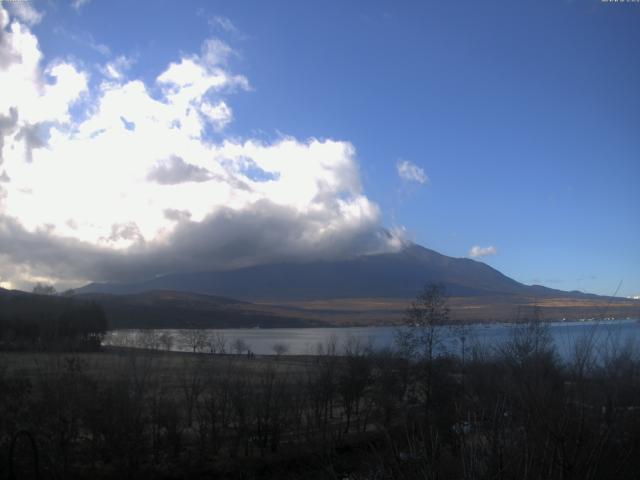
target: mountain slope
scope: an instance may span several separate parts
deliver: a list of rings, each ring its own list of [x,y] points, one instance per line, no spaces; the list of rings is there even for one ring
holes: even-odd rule
[[[265,328],[319,326],[326,323],[319,320],[302,315],[297,310],[266,306],[260,306],[230,298],[176,291],[162,290],[130,294],[118,295],[98,293],[75,294],[74,298],[93,301],[102,306],[109,321],[110,327],[114,329],[127,328],[240,328],[261,327]]]
[[[545,297],[583,295],[575,292],[569,293],[538,286],[526,286],[504,275],[486,264],[470,259],[449,257],[417,245],[412,245],[399,252],[364,256],[344,260],[262,265],[227,271],[173,274],[160,277],[144,282],[128,284],[94,283],[79,289],[79,293],[95,292],[99,293],[126,294],[138,293],[150,290],[166,290],[185,291],[236,298],[251,301],[283,301],[351,298],[413,298],[427,282],[442,282],[451,296],[519,295]]]

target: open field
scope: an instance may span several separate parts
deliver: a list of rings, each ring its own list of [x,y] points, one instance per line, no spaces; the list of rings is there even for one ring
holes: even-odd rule
[[[314,364],[314,358],[306,356],[260,356],[250,359],[244,354],[212,355],[197,353],[142,350],[137,348],[105,347],[103,352],[63,353],[21,352],[0,352],[0,371],[6,375],[35,380],[44,372],[67,369],[69,361],[79,362],[85,374],[96,379],[113,379],[124,372],[140,366],[148,370],[144,373],[151,375],[160,375],[164,386],[177,389],[185,371],[196,367],[205,368],[210,372],[219,372],[231,365],[242,372],[244,376],[260,375],[265,368],[272,368],[280,373],[299,374]]]
[[[337,383],[340,371],[346,371],[347,361],[330,353],[325,357],[213,355],[113,348],[93,353],[0,352],[0,359],[0,447],[0,452],[10,452],[9,443],[19,438],[17,453],[8,455],[19,479],[37,476],[35,469],[46,478],[230,478],[332,478],[323,473],[327,456],[339,445],[355,448],[364,437],[367,443],[376,436],[372,426],[376,417],[370,407],[362,410],[365,381],[371,367],[357,371],[365,376],[355,383],[362,385],[355,397],[345,403],[341,399]],[[35,463],[27,438],[32,438],[41,460]],[[9,467],[3,454],[0,464],[0,478],[5,478]]]
[[[532,314],[533,310],[537,307],[542,318],[546,320],[573,320],[589,318],[640,318],[640,300],[612,299],[541,298],[509,296],[484,296],[482,297],[449,297],[450,317],[454,321],[493,322],[512,322]],[[408,298],[352,298],[348,299],[336,299],[289,302],[280,305],[264,304],[277,311],[280,306],[279,315],[299,315],[338,326],[389,325],[401,323],[406,311],[412,300]]]

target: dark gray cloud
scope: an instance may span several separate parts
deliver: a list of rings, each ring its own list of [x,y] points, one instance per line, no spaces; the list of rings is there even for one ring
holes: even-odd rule
[[[0,166],[3,162],[3,157],[4,137],[13,133],[16,128],[18,121],[18,112],[16,108],[12,107],[9,112],[9,115],[0,115]],[[0,55],[1,58],[1,52]]]
[[[203,182],[212,178],[212,174],[206,169],[186,162],[180,157],[174,155],[169,158],[158,162],[147,175],[147,179],[165,185],[170,185],[188,182]]]
[[[33,159],[33,150],[37,148],[44,148],[47,144],[47,140],[46,138],[48,134],[47,127],[44,125],[39,123],[37,124],[27,124],[21,127],[20,130],[16,136],[16,140],[24,140],[26,149],[26,160],[31,163]]]
[[[133,240],[139,242],[144,241],[144,237],[143,237],[138,226],[135,222],[126,222],[112,225],[111,230],[111,234],[107,239],[111,241],[126,240]]]
[[[9,115],[0,115],[0,208],[3,200],[8,196],[1,184],[10,182],[10,178],[6,171],[2,168],[4,162],[3,153],[4,143],[5,145],[4,137],[13,134],[17,126],[18,120],[18,110],[13,106],[9,111]],[[2,59],[2,40],[0,37],[0,70],[2,67],[1,61]],[[2,29],[0,29],[0,35],[2,35]]]
[[[173,221],[180,221],[189,220],[192,216],[190,212],[187,210],[169,209],[165,209],[163,213],[166,218]]]
[[[30,233],[15,219],[0,215],[0,270],[5,278],[48,277],[58,279],[61,287],[76,286],[89,280],[100,281],[131,281],[148,279],[165,273],[226,269],[282,261],[302,261],[337,258],[389,250],[389,239],[376,223],[350,224],[329,233],[311,234],[321,231],[326,219],[321,215],[314,217],[300,214],[290,207],[283,207],[263,199],[240,212],[223,207],[200,222],[191,222],[184,213],[176,229],[168,238],[154,242],[139,242],[124,250],[98,246],[70,238],[59,237],[44,228]],[[134,238],[138,234],[136,225],[117,225],[112,234],[120,238]]]

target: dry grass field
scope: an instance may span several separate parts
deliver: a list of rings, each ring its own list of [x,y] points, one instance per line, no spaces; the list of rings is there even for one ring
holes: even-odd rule
[[[476,322],[510,322],[520,320],[532,314],[535,308],[539,309],[540,315],[544,320],[575,320],[589,318],[640,318],[640,301],[623,299],[607,300],[609,299],[544,298],[505,296],[488,296],[484,297],[450,297],[449,302],[451,319],[455,321]],[[280,315],[290,315],[295,314],[321,321],[328,324],[340,326],[389,325],[401,323],[406,310],[413,299],[397,298],[349,298],[308,301],[299,301],[280,304]],[[267,304],[270,308],[279,309],[274,304]]]
[[[10,376],[17,376],[37,381],[40,376],[70,369],[70,362],[76,362],[81,370],[90,377],[97,380],[106,380],[119,378],[125,373],[150,375],[160,379],[163,385],[179,387],[185,372],[196,369],[205,370],[210,373],[221,373],[231,368],[240,371],[244,377],[260,376],[266,369],[273,368],[279,373],[290,375],[302,374],[314,365],[314,358],[306,356],[256,356],[250,360],[246,355],[213,355],[198,353],[141,350],[137,348],[105,347],[103,352],[77,353],[7,352],[0,352],[0,373]]]

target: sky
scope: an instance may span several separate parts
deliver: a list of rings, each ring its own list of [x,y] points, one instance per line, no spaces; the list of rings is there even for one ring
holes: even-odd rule
[[[29,289],[35,282],[54,283],[60,290],[93,281],[133,281],[173,272],[231,268],[268,262],[328,259],[399,250],[411,241],[453,257],[469,257],[486,263],[520,282],[623,297],[640,294],[640,59],[640,3],[586,0],[518,2],[306,1],[247,2],[52,0],[0,1],[0,287]]]

